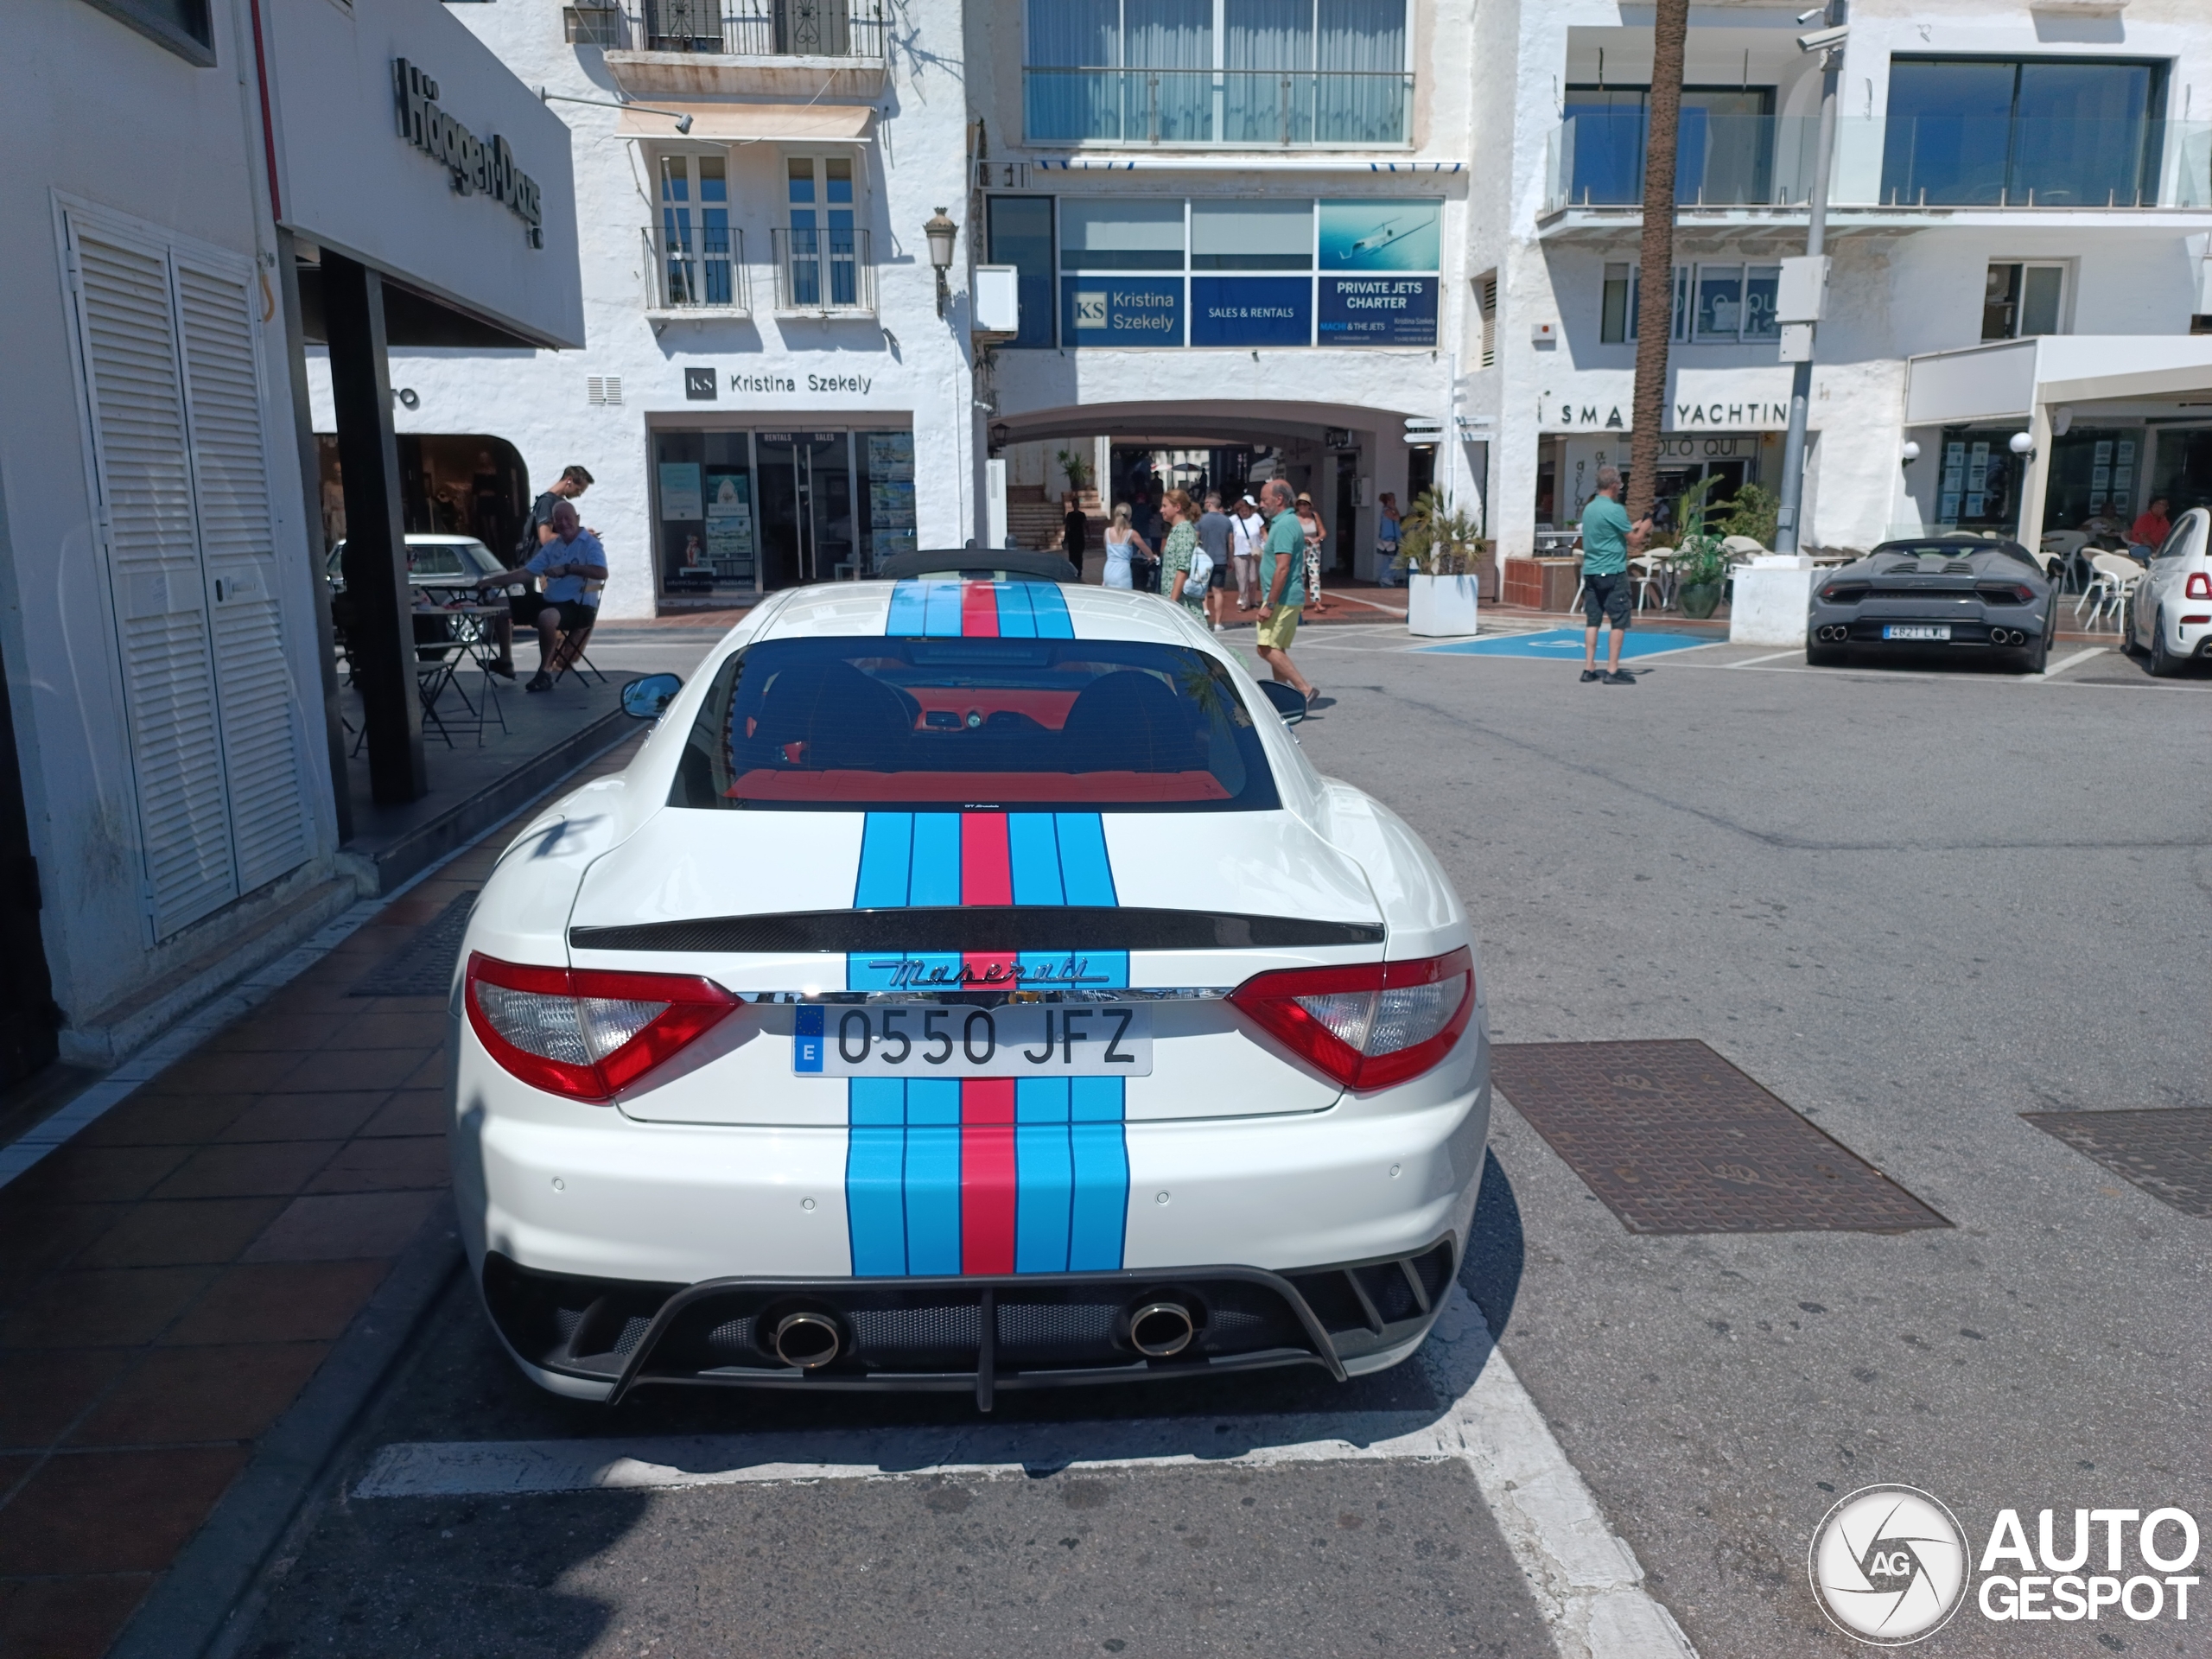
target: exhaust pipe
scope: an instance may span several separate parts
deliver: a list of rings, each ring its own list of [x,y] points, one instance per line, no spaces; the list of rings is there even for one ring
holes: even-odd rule
[[[1193,1340],[1196,1330],[1195,1319],[1188,1307],[1178,1301],[1162,1300],[1145,1304],[1132,1314],[1129,1325],[1131,1344],[1147,1357],[1166,1358],[1179,1353]]]
[[[785,1316],[774,1328],[772,1346],[776,1357],[792,1368],[804,1372],[825,1366],[836,1359],[842,1349],[842,1333],[837,1324],[829,1316],[802,1310]]]

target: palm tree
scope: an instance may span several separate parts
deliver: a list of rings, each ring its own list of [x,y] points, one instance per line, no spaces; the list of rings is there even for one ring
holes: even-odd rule
[[[1647,100],[1648,118],[1640,254],[1639,330],[1633,399],[1628,514],[1633,523],[1649,514],[1655,499],[1674,302],[1673,246],[1675,224],[1676,158],[1688,0],[1657,0],[1654,32],[1654,64]]]

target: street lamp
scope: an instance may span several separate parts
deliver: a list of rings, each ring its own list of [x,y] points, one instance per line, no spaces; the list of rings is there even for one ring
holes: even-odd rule
[[[950,299],[947,275],[952,264],[958,227],[949,217],[944,207],[938,207],[923,228],[929,247],[931,263],[936,273],[938,313],[941,319],[945,315]]]
[[[991,449],[995,453],[1003,448],[1010,435],[1010,427],[1003,422],[992,423],[988,429],[988,435]]]

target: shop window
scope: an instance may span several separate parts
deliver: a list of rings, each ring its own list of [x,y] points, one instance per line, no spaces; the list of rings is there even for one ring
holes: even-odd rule
[[[1981,339],[1994,340],[2053,334],[2062,332],[2060,323],[2065,267],[2058,263],[1993,263],[1987,269],[1983,304]]]
[[[791,247],[788,274],[791,303],[800,308],[855,306],[860,302],[854,164],[849,156],[791,156],[786,161]]]
[[[1050,348],[1054,343],[1052,297],[1053,260],[1053,200],[1048,196],[993,196],[988,199],[987,219],[990,263],[1016,267],[1020,306],[1020,332],[1010,344],[1014,348]]]
[[[663,432],[654,435],[656,529],[662,589],[669,597],[700,601],[717,595],[751,594],[759,587],[755,486],[749,434],[743,432]]]

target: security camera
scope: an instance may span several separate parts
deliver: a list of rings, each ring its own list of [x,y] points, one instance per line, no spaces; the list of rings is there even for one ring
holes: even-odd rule
[[[1821,52],[1843,47],[1850,29],[1847,24],[1815,31],[1798,37],[1797,43],[1802,52],[1808,54]]]
[[[1797,15],[1794,21],[1800,26],[1811,22],[1815,18],[1825,16],[1827,8],[1824,5],[1813,8]]]

